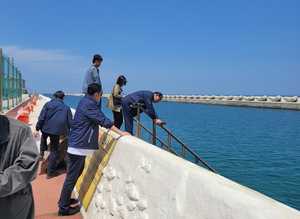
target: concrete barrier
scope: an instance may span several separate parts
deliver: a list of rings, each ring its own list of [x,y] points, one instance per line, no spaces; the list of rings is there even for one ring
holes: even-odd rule
[[[233,100],[238,101],[240,101],[244,98],[241,96],[234,96]]]
[[[115,218],[172,219],[200,219],[204,218],[215,219],[227,218],[234,219],[300,219],[300,213],[296,210],[265,196],[246,187],[240,185],[219,175],[215,174],[134,137],[129,136],[122,138],[118,141],[107,165],[103,171],[103,175],[91,200],[90,205],[84,215],[84,217],[89,219],[108,218]]]
[[[269,96],[268,99],[272,102],[280,102],[281,100],[281,96],[274,96],[276,97],[272,96]]]
[[[225,99],[228,100],[233,100],[233,96],[226,96]]]
[[[215,99],[218,100],[223,100],[224,98],[224,96],[216,96]]]
[[[267,101],[267,96],[259,96],[255,97],[255,100],[258,101]]]
[[[295,97],[286,97],[282,98],[284,99],[284,101],[288,102],[292,102],[293,103],[298,101],[298,97],[294,96]]]

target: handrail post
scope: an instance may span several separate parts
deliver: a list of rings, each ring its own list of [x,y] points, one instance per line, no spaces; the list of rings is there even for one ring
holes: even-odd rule
[[[168,133],[168,142],[167,140],[168,144],[168,149],[169,151],[172,146],[172,139],[170,133],[166,132]]]
[[[155,145],[156,145],[156,139],[157,135],[156,124],[154,120],[153,120],[152,124],[153,122],[152,135],[152,144]]]
[[[205,161],[201,159],[201,157],[185,144],[177,137],[167,128],[162,125],[160,125],[161,129],[167,133],[167,143],[163,142],[157,135],[157,126],[155,122],[153,120],[152,129],[152,133],[149,129],[142,125],[140,121],[140,107],[138,104],[137,111],[137,115],[135,120],[137,123],[137,128],[136,137],[140,137],[142,128],[152,135],[152,141],[153,145],[157,145],[157,142],[161,144],[162,148],[166,148],[171,152],[178,156],[182,155],[180,156],[183,158],[188,158],[191,156],[188,156],[189,154],[194,157],[195,161],[193,161],[197,164],[201,163],[201,165],[202,165],[211,171],[215,173],[217,173],[213,168],[208,165]],[[174,141],[180,145],[182,147],[178,149],[180,150],[181,148],[181,153],[172,148],[172,141]]]
[[[141,107],[137,106],[137,120],[136,135],[139,139],[141,135],[140,118],[140,108]]]
[[[186,150],[184,145],[183,144],[181,145],[182,149],[182,157],[185,158],[186,156]]]

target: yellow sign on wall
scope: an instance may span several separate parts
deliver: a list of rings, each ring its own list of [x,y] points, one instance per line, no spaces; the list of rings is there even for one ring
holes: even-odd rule
[[[99,183],[103,174],[103,170],[108,163],[111,155],[114,149],[117,139],[105,132],[101,132],[99,142],[99,149],[93,153],[93,155],[87,157],[85,161],[85,166],[83,172],[78,180],[76,184],[76,189],[78,193],[79,198],[85,210],[87,210],[96,190],[97,186]]]

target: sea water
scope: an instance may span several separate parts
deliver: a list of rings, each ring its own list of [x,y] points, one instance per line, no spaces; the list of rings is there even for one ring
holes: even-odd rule
[[[249,187],[273,198],[290,206],[300,210],[300,112],[296,111],[269,109],[250,108],[194,104],[190,104],[167,102],[154,104],[158,114],[163,120],[167,122],[167,127],[173,131],[179,138],[195,151],[216,170],[220,174],[241,184]],[[70,107],[76,108],[81,97],[71,96],[66,96],[65,101]],[[112,118],[112,113],[106,108],[106,100],[103,100],[102,106],[103,110],[108,117]],[[146,123],[147,127],[151,128],[151,121],[143,114],[143,122]]]

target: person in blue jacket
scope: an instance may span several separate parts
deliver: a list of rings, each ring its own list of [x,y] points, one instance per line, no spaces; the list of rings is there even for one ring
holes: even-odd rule
[[[92,64],[88,70],[87,71],[85,75],[84,81],[83,83],[82,92],[85,94],[87,94],[87,91],[89,84],[96,83],[102,86],[99,74],[99,69],[103,61],[103,59],[100,54],[95,54],[92,61]]]
[[[101,126],[111,130],[122,136],[131,134],[122,131],[113,125],[113,122],[106,117],[101,110],[99,104],[102,94],[102,87],[97,83],[93,83],[88,86],[87,95],[82,98],[77,107],[71,131],[69,137],[69,143],[67,152],[68,158],[68,164],[67,173],[61,193],[58,205],[59,205],[59,210],[58,215],[61,216],[73,215],[80,211],[80,206],[73,207],[69,206],[78,203],[79,200],[71,199],[71,195],[75,185],[84,168],[85,157],[98,149],[99,126]]]
[[[142,106],[141,112],[143,112],[147,114],[156,124],[160,125],[164,123],[164,122],[159,119],[157,115],[153,106],[153,103],[157,103],[161,101],[163,97],[162,93],[158,92],[144,91],[139,91],[132,93],[123,98],[122,103],[123,114],[125,122],[125,130],[130,133],[133,134],[133,119],[137,114],[137,109],[133,107],[136,103],[142,104],[143,108]]]
[[[47,139],[50,138],[50,143],[51,145],[50,150],[50,154],[48,158],[47,177],[48,179],[58,175],[57,168],[57,162],[59,158],[59,139],[61,135],[68,135],[72,122],[72,114],[70,108],[64,104],[63,100],[65,95],[63,91],[56,91],[53,99],[45,104],[39,116],[38,121],[36,125],[36,131],[41,131],[42,133],[40,147],[40,158],[43,159],[44,153],[47,149]]]

